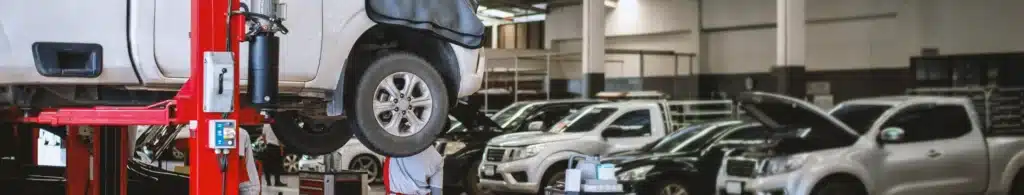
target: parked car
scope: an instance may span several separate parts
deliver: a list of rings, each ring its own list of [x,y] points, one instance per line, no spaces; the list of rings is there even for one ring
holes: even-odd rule
[[[681,122],[673,122],[673,114],[682,113],[677,107],[665,101],[628,101],[591,105],[562,119],[547,131],[537,132],[521,132],[502,135],[489,140],[478,173],[483,188],[501,192],[537,193],[547,186],[552,186],[558,181],[563,180],[566,161],[572,155],[599,155],[635,149],[671,133]],[[729,117],[731,112],[726,112],[719,115],[721,117]],[[727,108],[731,108],[729,101],[723,101]]]
[[[491,117],[480,117],[483,115],[463,120],[477,120],[467,124],[475,124],[467,128],[464,123],[453,120],[453,124],[444,137],[446,141],[444,148],[445,159],[444,166],[446,191],[453,190],[462,190],[471,195],[477,195],[486,193],[485,189],[479,187],[478,182],[477,171],[481,161],[487,141],[496,136],[509,133],[533,131],[543,131],[559,120],[583,107],[604,102],[600,100],[593,100],[577,99],[570,100],[525,101],[515,103],[499,111]],[[483,123],[479,121],[486,121],[494,121],[494,123]]]
[[[984,134],[982,129],[989,126],[984,124],[970,99],[960,97],[920,96],[901,96],[858,99],[841,103],[829,112],[825,112],[805,101],[776,94],[753,92],[737,96],[740,106],[771,131],[773,135],[761,145],[729,154],[720,173],[716,186],[718,194],[995,194],[1024,194],[1024,178],[1021,168],[1024,163],[1024,137],[998,134]],[[1019,90],[1014,105],[1002,105],[1016,108],[1020,112]]]
[[[767,133],[761,125],[744,120],[722,120],[702,123],[686,127],[674,133],[636,150],[613,154],[602,157],[602,163],[614,164],[618,167],[617,176],[620,182],[628,183],[627,189],[637,194],[662,195],[701,194],[714,194],[715,180],[726,150],[756,144]]]
[[[352,139],[336,152],[332,153],[335,161],[333,170],[339,170],[343,169],[368,171],[367,179],[372,182],[378,182],[382,178],[384,166],[381,162],[384,162],[384,157],[370,150],[356,139]],[[327,166],[324,161],[327,155],[318,155],[316,156],[307,156],[299,161],[299,169],[315,171],[326,171]]]
[[[480,88],[484,67],[479,61],[478,52],[485,28],[475,13],[477,4],[460,1],[437,1],[442,5],[407,3],[403,0],[376,0],[372,1],[295,1],[279,8],[289,33],[280,35],[279,107],[283,110],[300,110],[313,117],[345,115],[360,127],[354,134],[376,152],[399,156],[415,154],[434,142],[435,136],[444,130],[445,116],[457,98],[471,95]],[[191,50],[190,5],[190,1],[147,1],[95,0],[80,6],[53,6],[79,3],[74,0],[54,1],[0,1],[0,45],[0,102],[0,111],[12,106],[24,109],[77,106],[144,105],[171,99],[191,74]],[[352,134],[345,128],[328,128],[326,132],[288,129],[277,133],[282,142],[304,153],[325,154],[339,149]],[[399,127],[404,134],[385,132],[386,124],[398,123],[404,117],[424,123]],[[401,117],[382,117],[385,111],[374,108],[396,109],[412,113]],[[297,125],[281,118],[298,117],[290,112],[278,117],[279,125]],[[240,72],[248,68],[247,57],[240,58]],[[247,44],[241,44],[237,50],[246,51]],[[248,87],[243,81],[240,90]],[[418,133],[426,136],[406,136]]]
[[[146,133],[141,134],[135,143],[136,156],[127,160],[126,182],[127,194],[172,195],[189,194],[189,179],[188,175],[166,170],[156,166],[153,160],[157,158],[156,154],[167,154],[166,150],[171,147],[168,143],[174,138],[174,132],[163,133],[165,129],[150,128]],[[14,163],[14,159],[0,158],[0,189],[4,189],[4,194],[35,195],[68,194],[66,187],[67,180],[64,167],[35,165],[24,166]],[[62,127],[47,130],[59,130],[63,131]],[[89,194],[84,192],[74,192],[74,194]],[[81,181],[88,178],[76,178]]]

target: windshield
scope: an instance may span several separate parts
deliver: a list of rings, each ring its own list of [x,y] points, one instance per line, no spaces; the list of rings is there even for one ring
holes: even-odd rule
[[[740,123],[736,122],[734,123],[728,123],[724,124],[720,123],[712,123],[695,125],[686,127],[660,140],[646,151],[654,153],[664,153],[684,151],[692,151],[700,149],[703,146],[709,141],[715,137],[715,130],[725,129]]]
[[[490,117],[492,120],[502,127],[501,129],[505,129],[519,125],[536,107],[534,103],[526,102],[519,102],[508,106],[499,111]],[[449,132],[463,132],[467,129],[462,125],[462,123],[456,120],[451,120],[452,122]]]
[[[553,126],[548,132],[560,133],[565,132],[584,132],[592,130],[602,121],[603,121],[618,109],[612,108],[607,108],[589,107],[581,111],[576,112],[564,118]]]
[[[886,105],[879,105],[857,104],[853,104],[849,105],[841,105],[830,112],[832,116],[844,123],[854,130],[861,134],[865,133],[880,116],[883,113],[892,106]]]

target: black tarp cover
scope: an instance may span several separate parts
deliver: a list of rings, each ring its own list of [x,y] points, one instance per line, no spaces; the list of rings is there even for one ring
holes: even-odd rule
[[[475,14],[476,5],[471,2],[476,0],[366,0],[366,10],[370,19],[378,23],[397,25],[424,31],[458,45],[472,49],[479,48],[484,35],[484,25]]]

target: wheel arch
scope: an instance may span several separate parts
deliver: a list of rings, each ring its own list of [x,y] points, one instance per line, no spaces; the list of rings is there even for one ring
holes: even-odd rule
[[[1016,153],[1013,157],[1011,157],[1002,173],[1013,173],[1011,174],[1005,174],[1001,175],[1000,181],[996,182],[990,182],[990,185],[999,185],[997,186],[989,186],[990,189],[1002,189],[1008,192],[1012,189],[1015,179],[1024,179],[1024,151]]]
[[[412,53],[425,59],[441,75],[451,102],[457,98],[461,78],[459,62],[452,45],[446,41],[410,28],[392,25],[376,24],[367,28],[352,45],[347,57],[343,63],[341,72],[327,108],[328,115],[333,116],[341,115],[344,109],[348,103],[343,94],[347,91],[355,88],[358,80],[376,57],[388,51],[403,51]]]
[[[869,194],[872,193],[870,189],[867,185],[862,178],[852,173],[846,172],[836,172],[825,175],[814,182],[810,187],[808,193],[813,192],[815,188],[816,188],[822,184],[829,182],[842,181],[849,181],[853,182],[858,183],[863,190]]]
[[[544,157],[543,159],[535,171],[535,172],[538,177],[537,182],[541,182],[543,176],[549,172],[552,168],[552,167],[564,165],[568,166],[568,162],[570,157],[576,155],[582,155],[584,154],[576,151],[563,150],[565,151],[560,151],[556,152]]]

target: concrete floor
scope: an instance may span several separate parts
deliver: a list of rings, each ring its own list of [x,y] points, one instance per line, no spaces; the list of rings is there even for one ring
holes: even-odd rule
[[[289,186],[285,187],[264,187],[262,195],[298,195],[298,183],[299,183],[297,175],[286,175],[282,177],[282,181]],[[370,191],[369,195],[384,195],[385,191],[382,184],[378,183],[371,183],[369,187],[370,187]],[[266,183],[264,180],[264,184]]]

